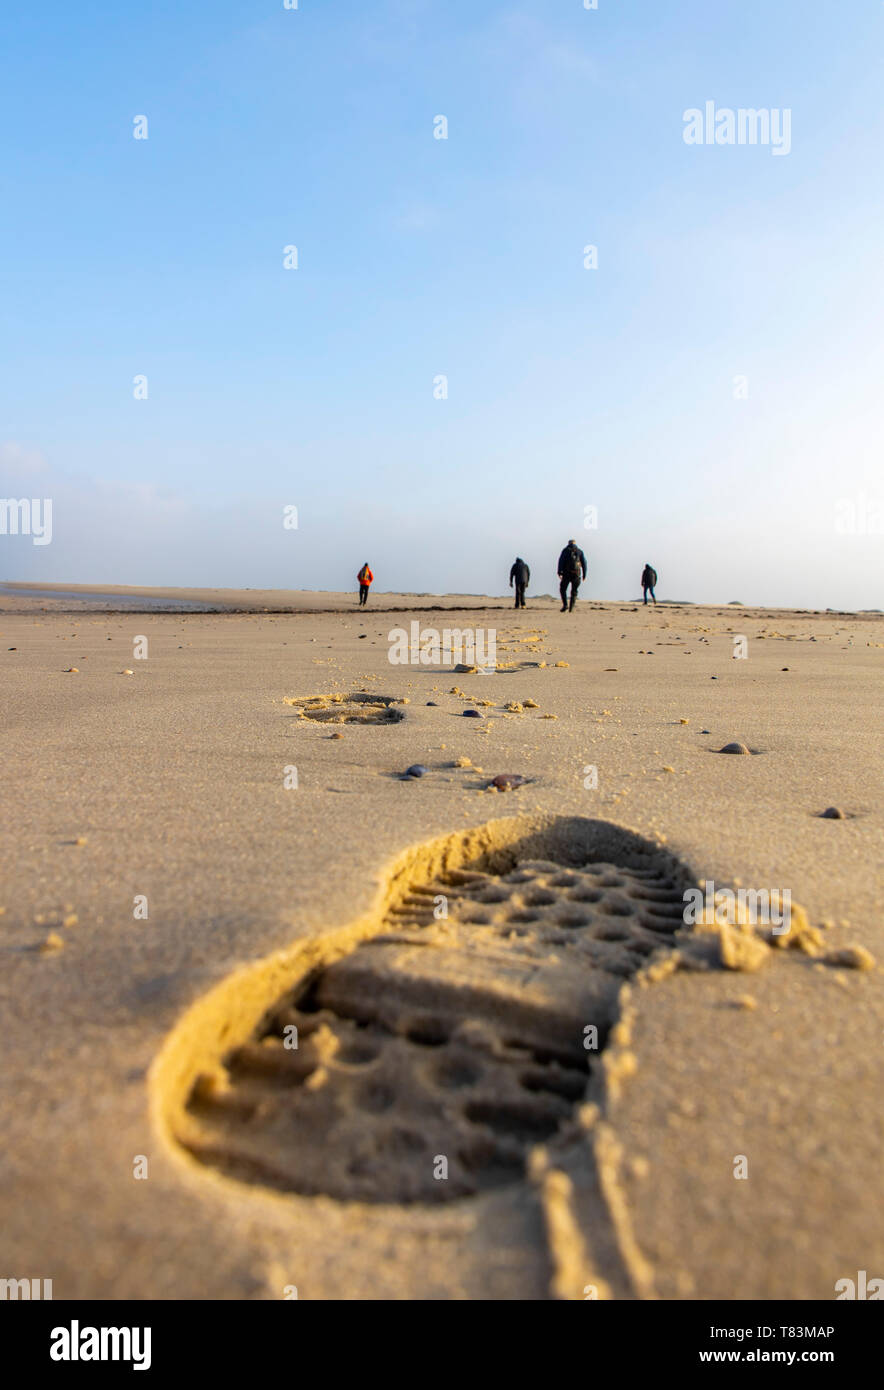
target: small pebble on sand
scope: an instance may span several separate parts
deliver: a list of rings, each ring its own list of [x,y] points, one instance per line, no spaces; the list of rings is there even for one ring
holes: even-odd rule
[[[727,754],[749,755],[750,751],[745,745],[739,742],[732,742],[725,745],[718,751]]]
[[[876,963],[873,955],[865,947],[855,945],[829,952],[823,956],[823,961],[826,965],[845,967],[864,971],[873,969]]]
[[[490,785],[500,791],[504,791],[516,788],[521,786],[525,783],[526,779],[523,775],[512,773],[499,774],[492,779]]]
[[[475,709],[467,709],[463,711],[463,717],[468,717],[480,719],[485,718],[480,711]]]
[[[425,765],[419,764],[413,764],[406,769],[404,776],[406,778],[420,778],[427,774],[428,769]]]
[[[846,818],[844,812],[839,808],[835,806],[830,806],[821,813],[819,818],[834,819],[842,819]]]

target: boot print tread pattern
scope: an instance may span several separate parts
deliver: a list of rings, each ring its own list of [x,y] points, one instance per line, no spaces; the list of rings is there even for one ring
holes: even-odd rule
[[[348,1201],[438,1204],[522,1180],[531,1147],[552,1140],[581,1099],[616,1015],[618,988],[682,927],[684,875],[677,860],[624,831],[616,836],[642,848],[579,863],[510,856],[498,872],[456,867],[422,882],[418,874],[386,911],[378,933],[332,964],[315,971],[275,1004],[248,1041],[225,1056],[221,1070],[197,1079],[183,1113],[177,1138],[195,1157],[231,1177],[283,1191]],[[585,1047],[587,1025],[596,1026],[598,1051]],[[448,1176],[437,1177],[444,1157]]]

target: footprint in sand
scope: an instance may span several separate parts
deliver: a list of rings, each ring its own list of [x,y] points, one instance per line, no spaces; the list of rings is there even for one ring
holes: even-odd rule
[[[299,698],[286,697],[283,702],[297,709],[302,719],[323,723],[387,724],[401,722],[405,717],[404,710],[395,707],[404,702],[396,698],[363,693],[354,693],[348,696],[336,694]]]
[[[621,1013],[621,989],[657,953],[673,957],[674,934],[683,925],[684,889],[697,881],[668,850],[607,822],[562,816],[549,822],[503,819],[408,850],[387,873],[374,913],[322,938],[297,942],[291,949],[238,972],[193,1007],[172,1033],[152,1070],[154,1117],[176,1153],[194,1169],[193,1159],[232,1180],[311,1199],[405,1206],[481,1203],[527,1184],[540,1201],[555,1294],[582,1297],[580,1279],[588,1278],[584,1234],[609,1219],[603,1201],[588,1221],[583,1196],[575,1204],[566,1151],[576,1149],[587,1167],[587,1088],[618,1049],[603,1051]],[[641,1293],[641,1272],[623,1273],[613,1290],[619,1297]]]

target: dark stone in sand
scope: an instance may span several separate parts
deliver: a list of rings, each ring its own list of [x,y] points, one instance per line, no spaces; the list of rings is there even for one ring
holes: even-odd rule
[[[732,742],[720,748],[719,752],[729,754],[738,754],[747,755],[751,752],[746,746],[738,742]]]
[[[429,701],[427,702],[426,703],[427,707],[438,707],[437,702]]]
[[[820,818],[835,819],[842,819],[846,818],[844,813],[839,807],[830,806],[820,814]]]
[[[463,717],[482,718],[484,717],[480,711],[472,709],[467,709],[463,711]]]
[[[519,787],[525,783],[526,779],[522,774],[509,773],[511,774],[499,774],[492,779],[490,785],[495,787],[499,790],[507,790]]]
[[[410,778],[418,778],[422,777],[428,772],[428,768],[426,766],[419,764],[415,764],[407,768],[404,776]]]

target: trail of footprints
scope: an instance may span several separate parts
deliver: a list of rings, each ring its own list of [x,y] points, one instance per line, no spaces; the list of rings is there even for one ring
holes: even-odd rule
[[[195,1156],[234,1177],[291,1192],[367,1202],[437,1203],[464,1198],[523,1178],[530,1148],[553,1137],[583,1094],[615,1016],[618,987],[682,925],[682,889],[669,856],[638,853],[623,864],[593,861],[577,868],[529,858],[498,874],[455,869],[430,882],[416,883],[387,911],[379,934],[301,984],[278,1004],[250,1041],[226,1056],[221,1073],[196,1080],[177,1137]],[[598,1028],[598,1052],[584,1047],[586,1025]],[[447,1161],[447,1180],[434,1178],[440,1155]]]

